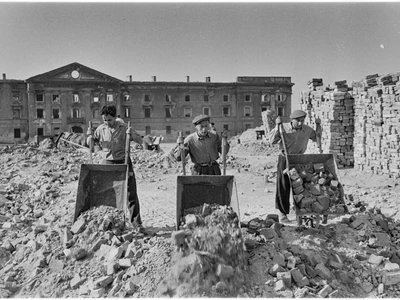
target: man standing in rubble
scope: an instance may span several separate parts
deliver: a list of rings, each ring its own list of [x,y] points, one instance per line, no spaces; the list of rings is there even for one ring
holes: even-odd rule
[[[219,153],[222,153],[222,141],[217,133],[210,131],[210,117],[207,115],[198,115],[192,121],[197,131],[189,135],[184,139],[179,136],[177,142],[180,146],[183,142],[184,156],[185,157],[189,154],[192,162],[191,171],[191,175],[221,175],[221,170],[217,161],[216,161],[219,157]],[[174,155],[176,160],[180,161],[182,148],[177,147]],[[227,133],[225,130],[222,134],[222,138],[227,138]],[[226,153],[229,151],[230,145],[226,142]]]
[[[142,144],[142,137],[125,124],[116,120],[116,107],[113,105],[105,106],[102,108],[100,113],[104,123],[99,126],[93,134],[91,127],[88,130],[87,134],[88,136],[87,141],[89,145],[92,139],[98,144],[105,157],[104,164],[125,164],[125,156],[126,138],[127,134],[130,134],[131,139],[137,143]],[[140,212],[140,207],[137,192],[136,180],[132,162],[129,156],[128,160],[129,176],[128,181],[129,201],[128,206],[130,213],[130,221],[139,231],[143,230]]]
[[[281,222],[290,222],[287,216],[290,211],[290,184],[288,176],[284,175],[283,172],[286,167],[286,163],[279,126],[282,126],[282,131],[288,154],[304,154],[307,149],[308,141],[310,139],[315,142],[320,141],[315,130],[309,126],[304,124],[304,121],[307,114],[301,110],[295,110],[290,114],[291,122],[287,123],[282,123],[281,116],[277,116],[275,128],[271,130],[270,137],[270,143],[273,144],[280,142],[280,148],[282,152],[278,157],[276,185],[276,192],[275,203],[276,209],[279,209],[281,216]]]

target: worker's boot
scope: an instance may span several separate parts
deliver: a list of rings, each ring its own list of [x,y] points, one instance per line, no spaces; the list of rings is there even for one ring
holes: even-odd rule
[[[286,214],[282,214],[281,212],[280,217],[280,223],[289,223],[291,222],[288,218]]]

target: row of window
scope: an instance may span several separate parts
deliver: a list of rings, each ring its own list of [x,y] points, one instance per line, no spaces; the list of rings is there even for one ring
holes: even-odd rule
[[[78,108],[71,108],[71,118],[81,118],[81,110]],[[60,109],[56,108],[52,108],[52,119],[61,119],[61,114]],[[253,116],[252,107],[246,106],[244,109],[244,116],[249,117]],[[36,118],[40,119],[44,118],[44,109],[38,108],[36,111]],[[193,117],[192,108],[184,108],[184,117]],[[165,110],[165,118],[172,118],[172,108],[166,107]],[[129,118],[131,117],[131,108],[125,108],[122,117]],[[144,108],[144,118],[151,118],[151,108]],[[230,116],[231,114],[230,107],[224,107],[222,112],[223,116]],[[96,119],[100,117],[99,109],[94,109],[92,112],[92,118]],[[17,119],[21,118],[20,111],[19,109],[15,109],[13,113],[13,118]],[[211,116],[211,109],[208,107],[203,107],[203,114]]]
[[[20,128],[14,128],[14,138],[21,138],[21,132]],[[166,126],[165,131],[167,136],[172,134],[172,130],[171,126]],[[37,128],[37,135],[39,136],[43,136],[44,134],[44,129],[42,128]],[[145,126],[145,134],[151,134],[151,126]],[[56,127],[55,129],[54,127],[54,134],[57,135],[60,133],[60,128]],[[223,124],[223,130],[229,130],[229,125],[227,124]],[[251,124],[245,124],[245,130],[251,128]],[[186,131],[185,134],[187,135],[191,134],[191,131]],[[82,129],[83,128],[79,128],[81,132]]]
[[[253,115],[252,106],[244,106],[244,117],[252,117]],[[56,108],[53,108],[52,113],[52,119],[61,119],[61,114],[60,109]],[[81,114],[79,108],[73,108],[71,111],[71,118],[80,118]],[[40,119],[44,118],[44,109],[40,108],[36,110],[36,118]],[[13,119],[21,119],[21,113],[20,109],[13,109]],[[123,112],[122,117],[127,118],[131,118],[131,108],[125,108]],[[166,106],[165,111],[165,118],[172,118],[172,108]],[[184,108],[184,117],[192,117],[192,108]],[[151,118],[151,108],[144,108],[144,114],[145,118]],[[94,109],[92,112],[92,118],[96,119],[100,117],[99,109]],[[230,107],[223,107],[223,116],[230,116]],[[208,107],[203,107],[203,114],[211,116],[211,109]],[[284,107],[277,107],[277,114],[283,117],[284,113]],[[266,111],[266,107],[262,107],[262,111]]]
[[[275,101],[275,94],[265,94],[261,96],[261,102]],[[287,95],[282,93],[276,95],[276,101],[281,102],[286,101]],[[44,102],[44,94],[36,94],[36,102]],[[52,94],[52,102],[60,102],[60,94]],[[107,94],[107,99],[106,97],[107,102],[114,102],[114,94]],[[79,94],[73,94],[73,102],[80,102]],[[151,102],[151,95],[146,94],[144,97],[144,102]],[[124,101],[130,101],[130,94],[123,94]],[[172,102],[172,96],[167,94],[165,98],[166,102]],[[251,94],[247,94],[245,97],[245,102],[251,102]],[[206,94],[204,96],[204,102],[209,102],[210,98],[210,95]],[[191,95],[185,95],[185,102],[191,102]],[[223,95],[223,102],[229,102],[229,95]],[[93,102],[99,102],[99,97],[94,95]],[[19,94],[18,97],[19,100]]]

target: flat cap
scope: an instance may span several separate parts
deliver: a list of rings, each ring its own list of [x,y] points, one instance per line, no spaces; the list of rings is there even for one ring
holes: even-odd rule
[[[291,119],[301,118],[306,116],[307,114],[307,113],[301,110],[296,110],[292,112],[290,116]]]
[[[202,114],[197,116],[193,119],[192,123],[195,125],[196,125],[202,122],[203,121],[210,121],[210,117],[207,115]]]

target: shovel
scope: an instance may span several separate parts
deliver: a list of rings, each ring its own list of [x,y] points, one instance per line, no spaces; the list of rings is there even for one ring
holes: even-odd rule
[[[280,135],[281,137],[283,147],[284,151],[285,158],[286,162],[286,167],[283,171],[283,174],[287,174],[289,171],[289,165],[288,154],[286,145],[284,135],[283,126],[281,122],[278,126]]]
[[[222,157],[223,167],[223,171],[222,175],[226,175],[226,151],[227,139],[224,135],[224,133],[223,131],[221,135],[222,137],[222,144],[221,149],[222,147]]]

